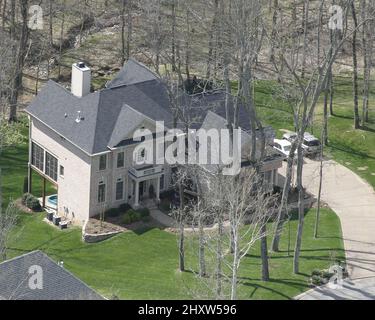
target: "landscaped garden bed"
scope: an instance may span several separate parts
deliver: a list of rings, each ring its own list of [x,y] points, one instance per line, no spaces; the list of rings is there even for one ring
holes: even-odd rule
[[[33,195],[29,193],[25,193],[22,197],[16,200],[15,199],[15,203],[20,210],[26,212],[30,213],[37,212],[41,212],[42,208],[38,198]]]
[[[160,226],[150,217],[150,213],[147,208],[143,208],[136,210],[127,205],[123,205],[119,207],[107,210],[104,215],[104,221],[102,220],[100,215],[89,219],[89,220],[84,226],[82,231],[83,235],[83,240],[86,242],[97,242],[105,240],[117,234],[131,230],[146,229]]]

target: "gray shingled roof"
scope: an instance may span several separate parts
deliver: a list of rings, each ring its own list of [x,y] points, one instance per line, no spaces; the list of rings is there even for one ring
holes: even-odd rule
[[[40,251],[34,251],[1,263],[0,264],[0,299],[7,300],[102,300],[105,299],[84,283],[68,271],[57,264],[45,254]],[[42,277],[43,289],[30,289],[29,284],[29,279],[33,275],[29,273],[30,266],[40,266],[42,269]]]
[[[76,97],[60,85],[50,80],[42,89],[26,110],[29,114],[38,119],[54,130],[59,134],[89,154],[101,153],[108,150],[108,146],[117,144],[115,139],[123,140],[130,131],[128,127],[139,120],[135,112],[129,112],[125,109],[129,107],[148,118],[155,121],[165,121],[166,126],[172,126],[173,120],[172,114],[169,108],[169,101],[167,93],[161,82],[155,78],[152,72],[148,71],[152,76],[138,77],[138,81],[146,79],[146,81],[111,87],[89,94],[81,98]],[[132,60],[123,69],[120,73],[129,72],[136,72],[137,66],[143,76],[146,70],[144,66],[137,64]],[[83,119],[77,124],[78,110]],[[120,118],[123,123],[118,123]]]
[[[109,83],[105,89],[89,94],[81,98],[76,97],[72,93],[53,81],[48,81],[26,110],[31,116],[41,121],[54,130],[61,136],[68,140],[89,154],[94,154],[106,151],[111,147],[118,145],[145,119],[150,119],[154,121],[164,121],[167,128],[173,128],[173,117],[170,107],[168,93],[162,81],[151,71],[137,61],[130,59],[116,77]],[[182,94],[180,100],[182,105],[185,105],[190,118],[195,119],[190,128],[199,128],[203,122],[209,109],[225,119],[225,92],[217,91],[190,96]],[[249,129],[249,116],[245,109],[241,107],[239,111],[239,125],[245,130]],[[78,111],[82,120],[77,123]],[[232,102],[230,106],[233,115]]]
[[[131,58],[127,62],[124,67],[117,75],[117,76],[106,85],[107,88],[113,88],[118,86],[129,85],[140,83],[147,81],[154,80],[158,79],[157,75],[151,72],[148,68],[137,61]]]

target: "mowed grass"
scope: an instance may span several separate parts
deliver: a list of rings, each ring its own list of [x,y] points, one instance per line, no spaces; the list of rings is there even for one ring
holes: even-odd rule
[[[9,247],[9,258],[34,250],[41,250],[57,261],[64,261],[64,267],[102,294],[109,298],[115,295],[122,299],[193,299],[192,291],[197,293],[202,286],[195,275],[198,270],[197,258],[188,240],[186,261],[187,271],[182,273],[178,271],[178,256],[176,235],[158,229],[142,230],[124,233],[113,238],[97,244],[87,244],[82,242],[80,228],[72,228],[66,231],[61,231],[42,222],[44,214],[22,214],[18,226],[14,232],[12,241]],[[271,280],[267,282],[260,281],[261,267],[258,243],[241,264],[240,272],[239,299],[289,299],[308,289],[308,279],[313,269],[327,268],[338,260],[345,260],[339,219],[331,210],[322,210],[322,214],[319,239],[313,239],[314,210],[310,210],[306,217],[301,258],[301,273],[297,275],[292,273],[293,250],[297,221],[293,220],[285,227],[280,253],[272,253],[270,257],[270,268]],[[290,252],[288,256],[288,236],[289,226],[291,235]],[[206,290],[202,290],[202,295],[207,294]]]
[[[370,122],[366,123],[365,127],[357,130],[354,129],[353,105],[352,84],[350,76],[345,75],[335,77],[334,105],[333,105],[334,115],[329,117],[328,126],[328,130],[329,146],[325,148],[325,154],[352,170],[364,179],[375,188],[375,106],[373,102],[375,95],[374,89],[370,90],[369,116]],[[273,126],[277,132],[277,136],[281,137],[282,133],[281,129],[293,130],[293,120],[291,108],[277,93],[278,84],[274,81],[265,81],[259,80],[256,84],[255,96],[258,114],[265,124]],[[313,125],[308,131],[319,137],[321,136],[323,117],[323,97],[321,97],[315,113]],[[362,100],[360,95],[359,100],[360,116],[362,111]]]
[[[123,299],[193,299],[202,287],[201,282],[195,277],[198,267],[194,239],[188,237],[186,241],[187,245],[186,261],[187,271],[182,273],[178,271],[177,236],[157,228],[124,233],[106,241],[95,244],[82,243],[80,228],[76,227],[61,231],[43,222],[44,214],[30,214],[22,213],[9,245],[8,258],[14,257],[33,250],[42,250],[57,261],[63,261],[66,268],[89,285],[108,298],[115,295]],[[313,269],[329,267],[334,261],[343,259],[343,244],[341,238],[341,229],[339,220],[333,212],[327,209],[322,210],[322,214],[319,239],[313,239],[314,209],[307,213],[303,239],[301,259],[301,273],[295,276],[292,271],[293,252],[297,221],[293,219],[285,227],[281,245],[281,252],[270,255],[270,268],[271,280],[267,282],[260,281],[261,269],[259,254],[259,242],[254,247],[244,259],[240,269],[239,299],[289,299],[308,289],[308,279]],[[23,179],[27,171],[27,144],[5,149],[1,155],[0,164],[2,171],[2,187],[4,199],[17,198],[22,195]],[[41,184],[35,175],[34,180],[34,190],[39,193]],[[288,256],[288,242],[291,250]],[[229,262],[232,256],[227,256]]]

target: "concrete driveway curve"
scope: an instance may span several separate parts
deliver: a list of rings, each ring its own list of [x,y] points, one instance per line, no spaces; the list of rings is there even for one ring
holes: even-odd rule
[[[339,217],[341,222],[346,258],[349,274],[351,280],[363,278],[375,277],[375,194],[374,190],[370,185],[349,169],[332,160],[325,160],[323,168],[322,200],[330,206],[336,213]],[[305,163],[303,171],[303,182],[308,191],[318,196],[320,161],[305,159]],[[286,162],[280,172],[285,177]]]

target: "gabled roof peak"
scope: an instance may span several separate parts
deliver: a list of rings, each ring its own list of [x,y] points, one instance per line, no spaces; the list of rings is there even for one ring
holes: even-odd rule
[[[159,77],[152,71],[146,66],[138,61],[132,58],[130,58],[124,65],[122,69],[119,72],[114,79],[107,83],[106,88],[113,88],[135,84],[149,81],[158,79]]]

